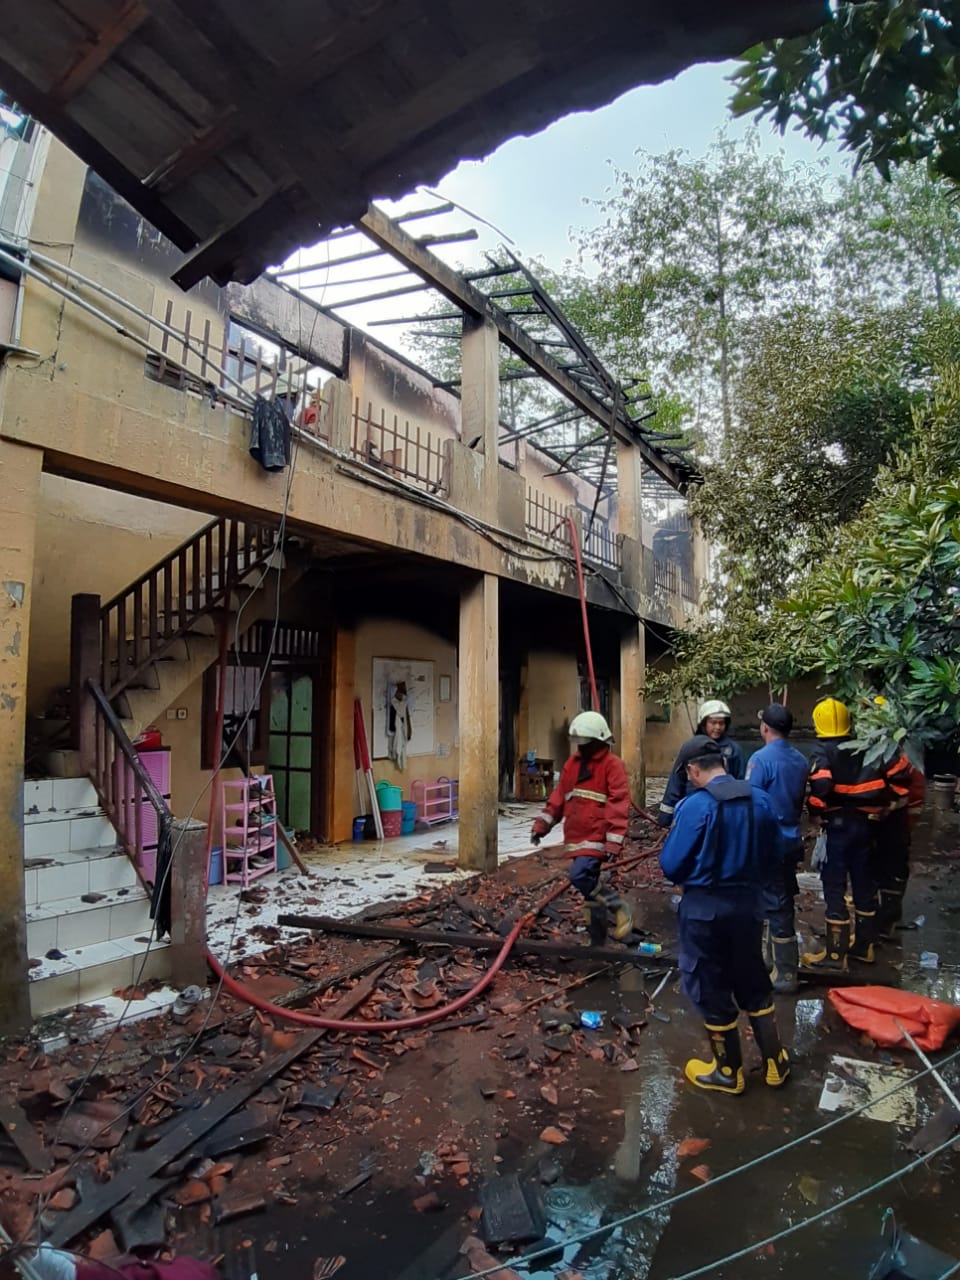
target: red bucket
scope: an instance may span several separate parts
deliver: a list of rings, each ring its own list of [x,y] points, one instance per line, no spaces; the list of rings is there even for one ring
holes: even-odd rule
[[[390,838],[399,837],[402,833],[402,810],[395,811],[386,811],[381,813],[385,838]]]

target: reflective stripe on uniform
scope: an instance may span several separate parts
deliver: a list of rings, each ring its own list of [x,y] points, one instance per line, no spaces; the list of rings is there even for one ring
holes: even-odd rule
[[[565,795],[565,802],[573,798],[580,798],[592,800],[601,803],[606,803],[608,798],[607,794],[576,787]]]
[[[550,827],[554,826],[555,820],[550,811],[544,810],[538,816],[538,820],[544,821]]]
[[[572,853],[581,850],[593,850],[605,852],[605,844],[596,842],[584,841],[564,845],[564,850],[567,853]]]
[[[659,810],[661,813],[668,814],[672,815],[675,811],[675,806],[670,806],[662,802],[659,806]]]
[[[609,833],[607,836],[607,843],[622,844],[624,841],[625,837],[621,834]]]

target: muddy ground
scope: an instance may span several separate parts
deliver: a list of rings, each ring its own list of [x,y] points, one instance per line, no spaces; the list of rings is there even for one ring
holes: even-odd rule
[[[523,1267],[515,1255],[545,1247],[542,1241],[494,1255],[526,1278],[582,1275],[587,1280],[673,1280],[750,1245],[748,1256],[711,1275],[744,1277],[866,1277],[879,1252],[880,1214],[889,1204],[904,1227],[954,1258],[960,1258],[960,1201],[955,1192],[959,1156],[951,1150],[851,1207],[759,1250],[752,1247],[916,1160],[905,1144],[943,1099],[929,1076],[904,1092],[907,1103],[892,1121],[858,1117],[724,1183],[717,1177],[826,1122],[820,1095],[835,1053],[889,1068],[917,1066],[910,1050],[883,1051],[846,1026],[826,1003],[823,986],[777,1001],[781,1032],[794,1060],[793,1078],[782,1091],[763,1086],[753,1043],[745,1037],[749,1088],[738,1100],[699,1093],[682,1080],[683,1063],[703,1048],[700,1028],[673,979],[650,1012],[647,1005],[664,967],[633,957],[635,964],[512,960],[480,999],[452,1017],[470,1024],[370,1036],[326,1034],[254,1094],[241,1112],[238,1149],[202,1151],[200,1142],[166,1168],[147,1235],[172,1251],[219,1259],[226,1280],[306,1280],[326,1274],[392,1280],[454,1280],[492,1261],[480,1248],[462,1254],[464,1242],[483,1233],[478,1211],[487,1180],[520,1173],[543,1202],[548,1256]],[[43,1058],[31,1043],[8,1046],[0,1071],[0,1097],[16,1100],[53,1161],[54,1175],[29,1174],[13,1149],[0,1147],[0,1212],[11,1235],[53,1231],[166,1135],[297,1044],[299,1029],[259,1016],[225,994],[177,1022],[168,1017],[141,1022],[111,1037]],[[237,967],[237,976],[270,999],[315,984],[301,1008],[326,1012],[372,991],[354,1016],[389,1018],[439,1007],[474,984],[490,959],[465,949],[430,947],[413,954],[390,942],[311,936],[270,926],[261,940],[275,945]],[[868,980],[899,986],[960,1002],[960,842],[954,815],[930,815],[919,833],[905,921],[924,920],[886,948]],[[445,887],[389,910],[394,922],[483,933],[541,899],[564,865],[540,853],[508,864],[493,877]],[[654,854],[622,874],[645,933],[675,952],[672,890],[660,880]],[[528,936],[585,942],[572,893],[554,902]],[[123,1236],[105,1217],[71,1241],[79,1251],[108,1252]],[[801,926],[812,934],[822,922],[822,901],[809,887],[801,894]],[[580,1245],[562,1242],[643,1208],[647,1215]],[[241,908],[244,931],[255,929],[256,893]],[[656,1208],[665,1198],[699,1187],[698,1193],[671,1207]],[[582,1029],[580,1014],[602,1013],[600,1030]],[[366,973],[317,992],[316,985],[365,968]],[[939,953],[939,968],[921,968],[921,951]],[[109,1121],[93,1152],[82,1145]]]

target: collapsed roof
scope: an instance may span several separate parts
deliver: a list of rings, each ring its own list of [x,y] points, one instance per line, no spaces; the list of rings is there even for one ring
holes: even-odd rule
[[[361,220],[371,199],[397,197],[437,180],[461,159],[483,157],[512,135],[537,131],[570,111],[597,108],[639,83],[658,82],[699,61],[733,57],[760,40],[810,31],[827,17],[826,0],[676,0],[668,7],[645,0],[485,0],[481,5],[439,0],[277,0],[33,0],[0,28],[0,87],[40,120],[189,256],[174,278],[185,288],[204,278],[250,282],[266,267],[333,228]]]

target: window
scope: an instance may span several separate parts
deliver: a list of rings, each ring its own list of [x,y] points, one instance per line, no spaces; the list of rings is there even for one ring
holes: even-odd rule
[[[218,675],[216,666],[209,668],[204,677],[203,706],[203,727],[201,746],[201,768],[214,769],[228,751],[224,766],[249,769],[253,762],[260,763],[262,754],[261,709],[264,683],[261,679],[261,661],[254,657],[237,661],[234,655],[225,672],[223,735],[219,745],[215,740],[217,707]]]

